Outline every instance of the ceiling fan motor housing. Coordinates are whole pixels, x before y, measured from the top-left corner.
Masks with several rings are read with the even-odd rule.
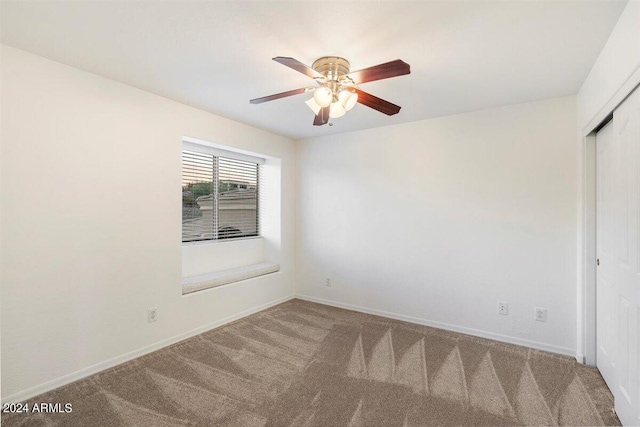
[[[350,65],[349,61],[343,58],[334,56],[328,56],[317,59],[312,65],[312,68],[323,75],[326,79],[324,86],[328,87],[331,91],[334,103],[338,100],[338,95],[341,89],[341,83],[344,83],[344,77],[350,72]]]
[[[350,62],[343,58],[332,56],[319,58],[312,64],[312,68],[326,77],[328,81],[339,81],[344,76],[348,74],[350,70]]]

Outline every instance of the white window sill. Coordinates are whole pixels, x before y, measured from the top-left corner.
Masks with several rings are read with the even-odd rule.
[[[201,275],[183,278],[182,283],[182,291],[183,295],[202,290],[220,286],[260,276],[276,272],[280,270],[279,264],[267,262],[255,264]]]

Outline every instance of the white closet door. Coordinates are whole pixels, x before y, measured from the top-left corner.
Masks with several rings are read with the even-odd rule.
[[[597,164],[597,253],[599,265],[597,271],[597,365],[601,373],[611,390],[616,389],[615,362],[615,353],[617,345],[616,331],[614,325],[614,305],[616,292],[612,268],[614,264],[613,247],[613,187],[614,181],[612,175],[616,168],[612,163],[615,158],[614,151],[614,142],[613,123],[609,122],[606,126],[599,131],[596,136]]]
[[[597,153],[597,251],[599,262],[597,280],[597,365],[614,395],[616,411],[624,425],[640,425],[640,354],[639,350],[640,334],[640,90],[637,90],[614,111],[613,120],[596,135]]]

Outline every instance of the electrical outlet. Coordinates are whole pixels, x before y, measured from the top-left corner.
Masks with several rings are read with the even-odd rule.
[[[542,322],[546,322],[547,316],[547,312],[545,308],[537,307],[536,307],[534,311],[534,320]]]
[[[498,302],[498,314],[503,315],[508,315],[508,303],[504,302]]]
[[[331,277],[326,277],[325,280],[325,286],[330,287],[332,286],[332,281]]]
[[[157,317],[158,315],[157,310],[158,312],[157,308],[150,308],[148,311],[148,323],[149,323],[157,321]]]

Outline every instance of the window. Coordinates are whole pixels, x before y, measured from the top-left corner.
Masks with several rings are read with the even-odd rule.
[[[259,183],[260,159],[198,145],[184,142],[182,154],[182,242],[189,242],[218,240],[259,236]]]

